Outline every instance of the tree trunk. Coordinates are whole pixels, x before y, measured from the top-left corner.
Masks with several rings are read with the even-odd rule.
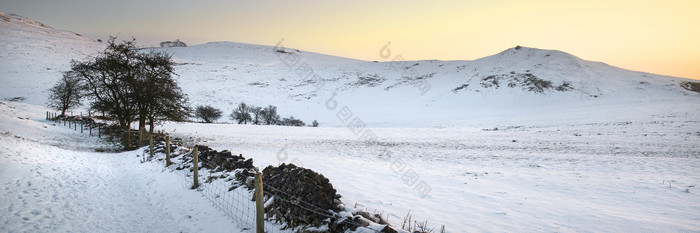
[[[149,132],[152,134],[154,131],[154,120],[155,122],[154,118],[149,118]]]
[[[140,108],[139,113],[139,129],[147,127],[146,126],[146,119],[147,117],[146,110],[142,108]]]

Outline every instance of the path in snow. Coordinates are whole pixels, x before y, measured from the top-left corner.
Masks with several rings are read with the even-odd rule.
[[[109,153],[98,153],[85,151],[91,145],[80,143],[90,141],[85,135],[42,120],[39,112],[24,111],[26,107],[20,104],[2,105],[0,119],[1,130],[0,135],[0,200],[0,232],[241,232],[240,228],[199,193],[184,187],[179,176],[164,171],[160,163],[140,163],[137,155],[141,152]],[[63,141],[67,147],[74,146],[83,151],[67,150],[52,145]],[[109,145],[99,144],[91,147],[105,147]]]

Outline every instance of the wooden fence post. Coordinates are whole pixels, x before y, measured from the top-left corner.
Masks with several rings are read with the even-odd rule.
[[[82,119],[82,116],[80,122],[81,129],[81,133],[83,133],[84,127]]]
[[[196,145],[195,145],[193,153],[194,159],[194,182],[193,189],[199,188],[198,187],[198,150]]]
[[[263,189],[262,176],[261,178],[262,173],[260,172],[256,172],[255,177],[255,189],[256,211],[256,233],[264,233],[264,198]]]
[[[170,165],[171,164],[170,157],[170,136],[166,136],[166,167]]]

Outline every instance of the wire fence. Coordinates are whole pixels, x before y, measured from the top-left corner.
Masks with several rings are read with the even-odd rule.
[[[246,185],[235,179],[235,173],[224,171],[217,171],[217,169],[208,169],[204,167],[218,167],[219,165],[202,157],[198,157],[199,161],[198,167],[201,173],[197,175],[201,183],[198,187],[194,188],[194,167],[187,164],[193,164],[193,159],[188,157],[184,154],[177,157],[179,162],[174,163],[176,168],[170,169],[182,179],[183,187],[197,190],[216,207],[222,211],[230,218],[244,231],[256,232],[256,203],[253,199],[254,194],[254,190],[249,190]],[[265,221],[264,226],[265,232],[293,232],[289,230],[282,230],[283,225]],[[166,162],[164,153],[156,153],[154,159],[161,160],[164,166]],[[180,147],[181,150],[189,150],[189,148]],[[186,155],[191,155],[191,151]]]
[[[243,230],[255,231],[255,202],[251,201],[252,191],[247,190],[244,185],[237,188],[232,188],[237,181],[224,172],[216,172],[206,169],[201,169],[197,179],[203,181],[198,187],[194,188],[194,166],[187,166],[193,163],[193,159],[187,157],[183,154],[174,159],[181,160],[173,164],[169,170],[180,177],[184,188],[197,190],[216,207],[225,213],[231,219]],[[162,165],[166,164],[165,153],[156,153],[154,159],[161,161]],[[213,165],[205,159],[199,158],[199,167],[203,167],[208,164]],[[188,148],[178,148],[182,150],[188,150]],[[145,152],[143,156],[148,156]]]
[[[204,197],[233,220],[242,230],[256,232],[256,218],[257,210],[254,198],[255,190],[248,189],[254,178],[250,177],[245,181],[235,179],[236,171],[228,171],[221,169],[221,165],[209,160],[203,156],[198,156],[198,167],[199,171],[198,178],[200,185],[194,189],[201,192]],[[264,201],[266,207],[275,200],[287,203],[324,217],[329,224],[334,218],[338,224],[344,224],[343,230],[356,230],[353,232],[381,232],[383,226],[379,224],[364,224],[348,220],[346,216],[320,208],[293,195],[272,186],[266,186],[263,183]],[[172,159],[177,161],[168,169],[182,179],[183,187],[191,189],[194,187],[194,160],[192,150],[187,147],[178,147],[174,150],[179,151],[179,155]],[[297,232],[301,230],[325,232],[335,232],[327,226],[312,227],[308,226],[300,226],[290,227],[289,224],[278,219],[274,221],[274,216],[264,208],[264,232],[279,233]],[[160,143],[155,149],[154,158],[165,166],[166,162],[164,149],[166,143]],[[144,156],[149,156],[145,149]]]
[[[94,133],[95,136],[102,137],[103,127],[104,129],[105,125],[94,121],[89,115],[83,116],[81,112],[80,115],[70,116],[60,115],[56,113],[52,113],[47,111],[46,114],[46,120],[52,121],[58,124],[62,124],[67,127],[76,131],[80,130],[81,133],[87,132],[91,137]]]

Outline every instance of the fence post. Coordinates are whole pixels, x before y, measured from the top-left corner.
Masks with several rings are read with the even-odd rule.
[[[76,130],[77,132],[77,122],[73,122],[75,132]]]
[[[47,110],[46,115],[46,120],[50,119],[49,118],[49,113]]]
[[[89,135],[92,136],[93,123],[91,121],[89,124]]]
[[[170,159],[170,136],[166,136],[166,167],[170,165],[171,164]]]
[[[82,116],[80,122],[81,129],[81,133],[83,133],[84,127],[82,119]]]
[[[194,155],[194,182],[193,189],[199,188],[198,187],[198,152],[197,145],[195,145],[194,148],[193,157]]]
[[[153,139],[153,135],[151,133],[150,136],[150,156],[149,160],[153,158],[154,156],[154,150],[153,152],[154,148],[152,147],[154,147],[153,143],[154,143]]]
[[[256,172],[255,175],[255,189],[256,211],[256,233],[264,233],[264,204],[263,185],[262,181],[261,172]]]

